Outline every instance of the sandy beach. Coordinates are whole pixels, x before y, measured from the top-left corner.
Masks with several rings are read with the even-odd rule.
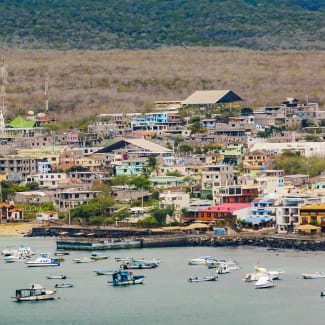
[[[12,235],[25,234],[31,231],[33,227],[39,226],[39,224],[27,223],[9,223],[7,224],[0,224],[0,236],[5,235]]]

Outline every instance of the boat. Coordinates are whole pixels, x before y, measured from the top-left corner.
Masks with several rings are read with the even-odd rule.
[[[274,282],[270,275],[263,275],[257,280],[255,284],[255,288],[258,289],[274,287]]]
[[[58,251],[53,254],[56,256],[63,256],[71,254],[70,253],[66,251]]]
[[[325,278],[325,273],[323,272],[317,272],[313,273],[305,273],[301,274],[304,279],[312,279]]]
[[[94,253],[92,254],[91,255],[91,259],[95,260],[98,261],[96,260],[101,260],[108,259],[109,256],[101,254],[102,253]]]
[[[95,262],[95,260],[87,257],[82,257],[84,258],[77,258],[73,259],[73,262],[76,263],[88,263]]]
[[[58,288],[70,288],[74,287],[74,284],[70,283],[62,283],[60,284],[55,284],[55,286],[53,287]]]
[[[120,269],[125,269],[123,270],[130,269],[150,269],[157,268],[158,266],[158,264],[151,262],[136,262],[132,260],[132,261],[124,263],[123,262],[120,266]]]
[[[230,271],[227,264],[225,263],[221,264],[220,264],[217,269],[216,272],[218,274],[225,274],[230,273]]]
[[[144,276],[142,275],[134,275],[133,272],[122,270],[118,270],[112,273],[112,281],[108,281],[108,283],[112,284],[114,286],[135,285],[136,284],[143,284],[144,280]]]
[[[94,270],[94,272],[98,275],[111,275],[115,272],[117,271],[114,270]]]
[[[34,253],[29,246],[22,245],[17,248],[19,249],[11,249],[7,251],[5,251],[3,260],[7,263],[12,263],[21,261],[25,261],[31,258],[32,255],[34,255]]]
[[[212,276],[206,276],[202,277],[196,276],[192,276],[187,280],[190,282],[197,282],[212,281],[216,281],[220,278],[216,275]]]
[[[118,262],[131,262],[129,261],[133,260],[133,258],[127,257],[115,257],[115,261]]]
[[[15,298],[17,302],[30,301],[51,300],[55,299],[55,295],[56,291],[43,288],[42,285],[38,284],[34,284],[29,288],[16,290],[16,294],[14,298]]]
[[[325,296],[325,291],[321,291],[321,292],[320,296],[323,297]]]
[[[17,247],[19,248],[7,248],[1,251],[1,254],[5,256],[8,256],[13,255],[17,253],[19,253],[19,255],[21,255],[25,256],[30,257],[33,255],[35,255],[34,251],[28,246],[24,245],[21,245]]]
[[[159,265],[160,263],[160,259],[149,259],[151,260],[147,259],[142,258],[138,259],[131,259],[133,262],[138,263],[150,264],[154,264]]]
[[[60,266],[60,262],[55,261],[55,259],[50,258],[49,254],[47,253],[41,253],[39,257],[36,260],[32,261],[26,261],[25,264],[29,267],[37,267],[54,266]]]
[[[286,273],[283,271],[272,270],[268,270],[265,268],[259,267],[255,267],[255,271],[251,273],[247,273],[244,278],[243,280],[246,282],[258,281],[260,278],[266,275],[270,276],[272,280],[274,280],[279,279],[281,274]]]
[[[60,240],[56,242],[57,250],[102,250],[117,249],[142,248],[142,240],[121,240],[117,241],[99,240],[87,238],[83,239],[69,238],[71,239]]]
[[[238,270],[240,269],[240,267],[238,263],[234,261],[230,260],[219,259],[217,260],[212,260],[207,262],[207,267],[210,268],[219,268],[217,267],[222,266],[226,265],[229,271]]]
[[[192,259],[188,261],[188,264],[191,265],[203,265],[207,264],[207,263],[212,261],[215,260],[212,256],[200,256],[202,257]]]
[[[66,276],[61,274],[62,275],[47,275],[46,278],[49,279],[66,279],[67,277]]]

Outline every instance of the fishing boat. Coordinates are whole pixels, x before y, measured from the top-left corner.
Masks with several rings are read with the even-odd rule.
[[[108,259],[109,256],[99,253],[95,253],[91,254],[91,259],[95,260],[98,261],[96,260],[101,260]]]
[[[190,282],[197,282],[212,281],[216,281],[220,278],[216,275],[212,276],[206,276],[202,277],[196,276],[192,276],[187,280]]]
[[[204,265],[211,261],[216,260],[211,256],[200,256],[202,257],[192,259],[188,261],[188,264],[191,265]]]
[[[87,257],[82,257],[84,258],[77,258],[73,259],[73,262],[76,263],[90,263],[95,262],[95,260]]]
[[[323,272],[317,272],[313,273],[305,273],[301,274],[304,279],[312,279],[325,278],[325,273]]]
[[[133,272],[123,270],[119,270],[112,273],[112,281],[108,281],[108,283],[112,284],[114,286],[135,285],[136,284],[143,284],[144,280],[144,276],[142,275],[134,275]]]
[[[46,278],[49,279],[66,279],[67,277],[66,276],[61,274],[62,275],[47,275]]]
[[[58,262],[54,259],[50,258],[49,254],[47,253],[42,253],[36,260],[32,261],[26,261],[25,264],[29,267],[37,267],[54,266],[60,266],[60,262]]]
[[[58,288],[70,288],[74,287],[74,284],[70,283],[62,283],[60,284],[55,284],[55,286],[53,287]]]
[[[16,290],[16,294],[14,298],[15,298],[17,302],[30,301],[31,301],[51,300],[55,299],[55,295],[56,291],[43,288],[42,285],[38,284],[34,284],[29,288]]]
[[[269,288],[274,287],[274,282],[272,278],[268,275],[264,275],[257,280],[255,284],[255,288],[258,289]]]

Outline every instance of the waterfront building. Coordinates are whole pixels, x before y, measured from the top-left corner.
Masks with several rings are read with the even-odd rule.
[[[301,206],[300,207],[299,224],[301,225],[305,225],[307,224],[321,227],[321,231],[325,233],[325,204],[309,204]]]
[[[223,203],[223,204],[211,206],[207,208],[201,209],[198,213],[198,220],[204,222],[209,222],[222,221],[231,225],[235,225],[237,222],[237,220],[245,219],[247,217],[251,214],[252,206],[250,203]]]
[[[254,185],[226,185],[222,186],[213,186],[213,200],[215,204],[228,203],[249,203],[259,196],[259,191],[258,186]]]

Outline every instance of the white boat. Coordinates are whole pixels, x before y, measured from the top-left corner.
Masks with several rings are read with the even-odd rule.
[[[94,270],[94,272],[98,275],[111,275],[117,271],[115,270]]]
[[[4,252],[4,256],[3,260],[7,263],[11,263],[16,262],[28,260],[34,253],[29,246],[22,245],[17,248],[19,249],[11,249]]]
[[[209,263],[207,262],[210,262],[214,260],[215,259],[211,256],[200,256],[202,257],[192,259],[188,261],[188,264],[191,265],[204,265]]]
[[[192,276],[187,280],[190,282],[197,282],[212,281],[216,281],[220,278],[216,275],[212,276],[206,276],[202,277],[196,276]]]
[[[148,259],[141,258],[137,259],[132,259],[131,261],[136,263],[149,264],[154,264],[159,265],[160,263],[160,259]]]
[[[312,279],[325,278],[325,273],[323,272],[316,272],[314,273],[303,273],[302,276],[304,279]]]
[[[259,267],[255,267],[255,271],[251,273],[247,273],[244,278],[243,280],[246,282],[258,281],[260,278],[266,275],[270,276],[272,280],[279,279],[281,274],[285,273],[284,271],[268,270],[265,268]]]
[[[238,270],[240,269],[240,267],[237,262],[230,260],[219,259],[217,260],[208,261],[207,264],[208,268],[217,268],[222,265],[227,265],[227,267],[229,271]]]
[[[61,274],[62,275],[47,275],[46,278],[49,279],[66,279],[67,277],[66,276]]]
[[[56,291],[43,288],[40,284],[34,284],[29,288],[16,290],[16,294],[14,298],[19,302],[28,301],[36,301],[47,300],[51,300],[55,299],[55,295]]]
[[[49,254],[45,253],[42,253],[36,260],[32,261],[26,261],[25,264],[29,267],[37,267],[54,266],[60,266],[60,262],[56,261],[56,260],[49,257]]]
[[[98,261],[96,260],[101,260],[108,259],[109,256],[107,255],[105,255],[101,253],[92,253],[91,255],[91,259],[95,260]]]
[[[225,262],[224,264],[220,264],[216,270],[216,273],[219,274],[225,274],[230,273],[230,271],[227,264]]]
[[[268,275],[264,275],[257,280],[255,284],[255,288],[258,289],[274,287],[274,282],[272,278]]]
[[[82,257],[84,258],[79,259],[81,258],[77,258],[73,259],[73,262],[76,263],[90,263],[95,262],[95,259],[93,259],[86,257]]]
[[[129,261],[133,260],[133,258],[127,257],[115,257],[115,261],[118,262],[131,262]]]
[[[70,288],[74,287],[74,284],[70,283],[62,283],[60,284],[55,284],[55,286],[53,287],[58,288]]]

